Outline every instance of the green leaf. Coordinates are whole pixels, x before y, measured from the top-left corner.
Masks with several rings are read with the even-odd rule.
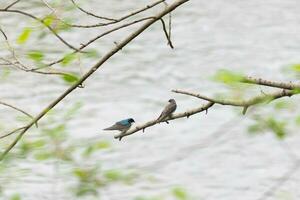
[[[15,194],[11,196],[10,200],[21,200],[21,198],[19,194]]]
[[[264,131],[264,127],[260,124],[258,123],[256,124],[250,125],[248,128],[248,132],[251,133],[259,133]]]
[[[111,144],[109,142],[105,141],[99,141],[101,142],[97,142],[95,145],[95,148],[98,149],[106,149],[111,147]]]
[[[97,196],[98,194],[97,190],[93,186],[85,184],[81,184],[77,189],[76,194],[76,196],[81,196],[92,195]]]
[[[71,63],[71,62],[77,58],[77,55],[73,53],[72,53],[65,55],[61,63],[63,66],[66,66]]]
[[[175,188],[172,190],[172,193],[177,200],[187,200],[188,198],[186,191],[182,188],[177,188],[179,187]]]
[[[28,58],[30,58],[30,59],[35,61],[37,62],[41,62],[43,60],[44,56],[43,52],[39,51],[32,51],[27,54]]]
[[[31,28],[27,27],[23,29],[23,31],[19,36],[17,40],[17,43],[20,44],[24,44],[29,38],[31,34],[32,30]]]
[[[116,170],[109,170],[104,173],[104,177],[111,181],[117,181],[122,179],[123,178],[122,173]]]
[[[37,153],[34,155],[35,159],[40,161],[45,160],[46,160],[52,157],[52,154],[48,152],[44,152],[40,153]]]
[[[293,94],[299,94],[300,93],[300,89],[298,88],[296,88],[292,90]]]
[[[50,15],[46,16],[43,20],[43,23],[47,26],[51,26],[54,21],[56,18],[54,15]]]
[[[281,100],[283,101],[279,101],[275,103],[275,106],[274,104],[275,109],[280,110],[289,108],[289,103],[287,101]]]
[[[299,127],[300,123],[300,116],[297,116],[295,120],[295,122]]]
[[[99,57],[99,55],[97,51],[98,50],[92,49],[94,50],[89,50],[84,53],[83,55],[89,58],[95,58]]]
[[[218,81],[228,84],[236,83],[241,82],[244,78],[244,76],[240,74],[233,72],[232,72],[228,70],[219,70],[214,77],[215,80]]]
[[[63,80],[68,83],[73,83],[78,81],[79,79],[79,77],[75,74],[65,74],[63,75],[62,76]]]
[[[38,140],[31,142],[31,146],[34,148],[41,148],[42,147],[47,143],[43,140]]]
[[[291,69],[296,72],[300,72],[300,64],[295,64],[291,66]]]
[[[286,132],[285,128],[286,124],[287,123],[279,121],[273,118],[269,118],[266,123],[267,123],[268,128],[274,132],[276,136],[280,139],[282,139],[286,136]]]

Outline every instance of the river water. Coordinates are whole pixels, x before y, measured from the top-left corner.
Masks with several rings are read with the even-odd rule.
[[[203,113],[184,119],[172,121],[169,125],[162,124],[146,129],[145,133],[138,133],[126,138],[121,142],[114,140],[112,134],[104,133],[102,129],[123,118],[133,117],[137,125],[157,117],[169,98],[176,98],[179,112],[195,107],[205,102],[190,97],[172,93],[171,89],[184,89],[212,96],[217,93],[226,92],[227,88],[212,81],[211,77],[220,69],[237,70],[248,75],[281,80],[294,80],[282,73],[282,67],[299,62],[300,25],[300,2],[296,0],[229,0],[225,1],[215,0],[192,0],[175,10],[172,17],[172,40],[175,46],[173,50],[168,47],[159,23],[155,24],[110,60],[85,83],[85,88],[76,90],[57,107],[63,110],[67,106],[78,101],[83,102],[83,107],[70,123],[69,130],[74,141],[94,138],[112,142],[112,150],[97,153],[86,163],[100,162],[104,169],[134,170],[143,174],[135,184],[129,185],[112,184],[101,191],[101,199],[109,200],[132,199],[138,196],[150,197],[160,195],[170,198],[167,194],[170,189],[177,186],[185,188],[192,199],[219,200],[231,200],[238,199],[249,200],[258,199],[275,184],[280,181],[282,176],[293,166],[293,162],[280,141],[270,133],[254,136],[247,134],[248,118],[237,114],[233,108],[215,105],[207,114]],[[37,75],[16,71],[11,74],[9,78],[1,81],[1,99],[6,100],[36,114],[68,87],[55,77]],[[32,179],[36,182],[25,179],[11,186],[10,190],[18,189],[25,199],[70,199],[64,190],[59,188],[65,183],[62,178],[44,175],[40,177],[33,175]],[[94,0],[82,4],[86,9],[113,16],[120,16],[127,11],[143,6],[148,1],[99,1]],[[299,199],[299,171],[279,188],[270,199]],[[114,39],[107,37],[93,45],[102,55],[113,45],[113,41],[119,41],[138,26],[113,34]],[[62,35],[72,43],[78,44],[97,34],[104,29],[95,31],[85,30],[78,30],[78,34],[70,31]],[[13,36],[14,25],[20,18],[15,15],[1,14],[0,22],[4,25]],[[289,152],[297,153],[299,136],[293,134],[286,139],[284,144],[289,147]],[[54,38],[39,42],[31,41],[27,44],[53,48],[50,41],[56,41],[55,49],[61,45]],[[10,116],[6,109],[0,115],[4,122],[12,122],[14,115]],[[37,171],[47,168],[46,164],[33,165],[23,164]],[[84,71],[94,64],[96,60],[82,60]],[[29,22],[25,19],[20,23],[20,29]],[[78,17],[78,23],[84,23],[89,20]],[[35,8],[34,12],[39,13],[41,8]],[[5,1],[0,1],[1,8]],[[26,8],[26,3],[20,4]]]

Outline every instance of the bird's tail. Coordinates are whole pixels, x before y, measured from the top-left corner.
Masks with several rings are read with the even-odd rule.
[[[156,120],[157,122],[161,122],[163,119],[163,115],[161,114]]]
[[[102,130],[114,130],[114,127],[109,127],[104,129]]]

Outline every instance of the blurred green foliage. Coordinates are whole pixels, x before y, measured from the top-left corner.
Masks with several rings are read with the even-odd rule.
[[[32,32],[32,29],[28,27],[24,28],[22,32],[19,36],[17,40],[17,43],[20,44],[24,44],[29,38]]]

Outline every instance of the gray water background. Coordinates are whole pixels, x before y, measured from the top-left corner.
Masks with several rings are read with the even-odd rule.
[[[270,133],[258,136],[251,136],[246,132],[247,118],[238,116],[230,107],[216,106],[209,110],[208,114],[201,113],[190,118],[175,120],[170,125],[162,124],[146,129],[146,133],[138,133],[120,142],[113,139],[113,135],[100,131],[120,119],[133,117],[138,124],[157,117],[169,98],[175,98],[178,103],[178,112],[197,106],[203,102],[193,98],[172,93],[172,89],[185,89],[212,96],[227,89],[220,84],[213,83],[209,78],[220,69],[238,70],[246,74],[271,79],[292,80],[282,74],[282,67],[299,62],[300,26],[300,2],[296,0],[234,0],[221,1],[217,0],[192,0],[173,12],[172,39],[175,47],[174,51],[168,47],[159,23],[155,24],[109,61],[85,83],[85,88],[76,90],[59,105],[60,110],[78,100],[85,103],[79,114],[72,119],[69,129],[74,140],[97,138],[113,142],[113,148],[108,151],[97,153],[93,159],[101,161],[103,169],[135,169],[145,176],[132,186],[113,184],[109,187],[101,190],[101,199],[113,200],[130,199],[140,195],[148,196],[166,193],[173,186],[184,186],[194,199],[217,200],[232,200],[237,199],[250,200],[257,199],[275,183],[292,165],[291,160],[276,138]],[[8,81],[1,81],[1,98],[9,101],[36,114],[68,87],[61,81],[54,78],[20,72],[13,72]],[[33,182],[26,178],[10,188],[18,187],[25,199],[69,199],[68,194],[61,193],[60,186],[64,186],[64,180],[44,175],[40,177],[32,175]],[[92,1],[83,5],[87,9],[119,16],[128,11],[144,5],[147,1],[111,1]],[[288,182],[281,187],[271,199],[300,199],[298,172]],[[92,45],[103,53],[113,45],[113,41],[119,41],[135,28],[131,28],[114,35],[116,39],[106,38]],[[87,30],[79,30],[78,34],[64,33],[63,36],[75,44],[85,40],[99,33]],[[2,14],[0,20],[13,32],[17,17]],[[287,138],[288,147],[296,154],[299,139],[299,135],[293,134]],[[37,172],[45,172],[48,167],[26,164]],[[7,116],[7,111],[0,114],[2,120],[11,122],[15,116]],[[83,61],[84,71],[97,61]],[[53,39],[33,45],[48,45]],[[18,22],[20,28],[29,21]],[[150,177],[155,177],[153,181],[149,181]],[[55,43],[59,48],[60,42]]]

